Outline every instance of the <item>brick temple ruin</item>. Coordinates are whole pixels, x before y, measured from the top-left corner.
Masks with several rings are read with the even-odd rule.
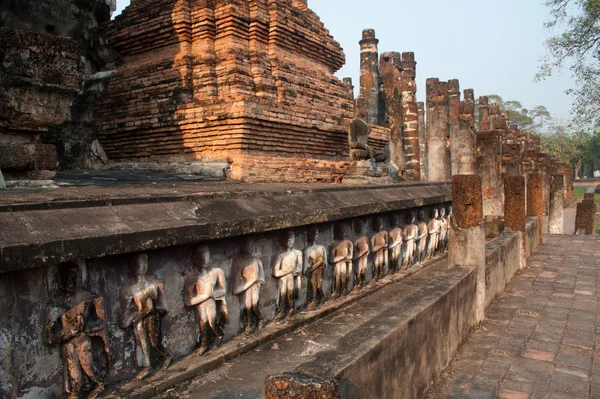
[[[154,397],[216,369],[227,361],[244,376],[245,361],[253,364],[252,381],[212,384],[208,398],[245,391],[270,398],[317,394],[326,397],[417,397],[437,374],[446,367],[466,337],[484,319],[487,308],[543,241],[542,219],[548,215],[550,234],[563,234],[563,209],[573,203],[572,167],[554,161],[541,151],[539,138],[510,125],[505,111],[470,89],[461,92],[458,80],[426,79],[424,102],[417,102],[417,63],[414,52],[379,52],[375,29],[356,32],[361,54],[359,88],[355,99],[353,81],[334,76],[346,61],[342,49],[305,0],[196,1],[184,0],[136,0],[112,21],[115,4],[112,0],[16,0],[0,16],[0,179],[6,186],[0,197],[0,397]],[[196,181],[118,183],[122,170],[200,178]],[[61,185],[61,174],[83,176],[100,171],[105,186],[78,182]],[[311,349],[287,346],[300,328],[305,329]],[[255,349],[266,343],[283,351],[265,357]],[[344,336],[331,331],[330,317],[339,318]],[[581,210],[591,209],[589,198]]]

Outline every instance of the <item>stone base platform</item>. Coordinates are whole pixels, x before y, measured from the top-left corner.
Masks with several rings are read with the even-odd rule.
[[[387,163],[377,163],[371,160],[366,161],[353,161],[349,167],[342,181],[343,184],[353,185],[368,184],[392,184],[393,182],[389,175]]]

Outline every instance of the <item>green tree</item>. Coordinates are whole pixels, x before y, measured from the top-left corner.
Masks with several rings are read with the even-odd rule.
[[[492,103],[498,103],[502,109],[507,112],[511,125],[517,125],[519,129],[527,131],[534,134],[538,134],[544,131],[548,124],[552,122],[552,118],[551,115],[545,106],[537,106],[531,110],[524,108],[521,102],[513,100],[504,101],[500,95],[492,94],[487,96],[491,104]]]
[[[545,3],[550,9],[551,18],[545,25],[550,30],[561,29],[562,32],[549,38],[546,42],[548,52],[537,76],[538,79],[543,79],[562,69],[568,61],[577,86],[568,91],[574,98],[573,108],[577,121],[581,123],[592,123],[598,120],[600,113],[600,0],[549,0]]]

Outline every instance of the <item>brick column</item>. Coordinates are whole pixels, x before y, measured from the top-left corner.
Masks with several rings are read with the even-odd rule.
[[[448,266],[453,267],[458,265],[477,268],[477,321],[481,322],[485,315],[485,295],[486,289],[485,268],[486,262],[485,239],[485,231],[483,223],[483,208],[481,184],[481,178],[476,175],[456,175],[452,178],[453,206],[453,213],[450,219],[450,225],[448,251]]]
[[[421,181],[427,181],[427,151],[425,123],[425,105],[422,101],[417,103],[418,109],[418,123],[419,137],[420,157],[420,161]]]
[[[565,189],[562,175],[553,175],[551,179],[550,192],[549,219],[549,234],[564,234],[564,191]]]
[[[451,156],[451,175],[464,174],[457,171],[459,161],[458,160],[460,156],[460,148],[462,144],[459,137],[459,118],[460,96],[460,90],[459,79],[448,80],[448,126],[451,149],[450,148]]]
[[[477,157],[476,168],[477,174],[482,178],[483,204],[483,211],[485,216],[500,216],[504,214],[503,207],[502,176],[499,155],[499,131],[480,131],[477,137]]]
[[[448,84],[445,82],[441,82],[436,78],[431,78],[426,81],[427,93],[427,117],[426,124],[428,157],[428,173],[429,181],[449,181],[451,178],[451,163],[449,147],[449,127],[448,120],[449,114],[448,91]]]
[[[401,69],[402,73],[402,95],[403,140],[405,159],[404,170],[406,170],[408,180],[420,181],[420,154],[418,124],[418,111],[416,99],[417,86],[415,81],[416,75],[416,64],[413,52],[402,53]]]
[[[526,267],[526,241],[527,237],[526,232],[526,196],[525,177],[519,174],[504,176],[504,194],[505,202],[504,223],[506,231],[514,231],[519,233],[521,244],[520,268],[523,269]]]
[[[375,31],[372,29],[365,29],[362,33],[362,40],[359,42],[360,46],[360,93],[357,100],[357,116],[371,124],[379,124],[379,83],[378,46],[378,40],[375,36]]]
[[[381,79],[383,87],[383,95],[382,101],[385,106],[385,112],[390,130],[391,130],[389,146],[390,148],[390,175],[397,175],[399,171],[404,170],[406,159],[404,149],[403,137],[402,94],[402,72],[400,67],[401,59],[400,53],[396,52],[386,52],[381,55],[380,63],[381,73]]]
[[[453,163],[452,168],[452,174],[476,174],[476,136],[474,128],[474,105],[473,101],[466,100],[459,103],[458,131],[456,136],[451,139],[453,153],[452,158]]]
[[[489,111],[489,102],[488,97],[484,96],[479,97],[479,131],[490,131],[491,127]]]
[[[540,243],[542,242],[543,228],[543,218],[544,212],[542,182],[542,175],[538,172],[535,173],[529,173],[527,181],[527,217],[537,217],[539,225],[539,235]]]

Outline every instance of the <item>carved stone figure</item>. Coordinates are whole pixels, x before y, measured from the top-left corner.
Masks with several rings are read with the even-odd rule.
[[[405,270],[416,262],[418,251],[417,245],[419,234],[419,228],[416,224],[416,214],[413,212],[411,212],[408,217],[408,225],[404,231],[405,251],[403,265],[403,269]]]
[[[273,259],[273,276],[278,279],[279,303],[279,309],[275,321],[280,321],[286,318],[286,306],[288,309],[287,316],[292,316],[295,312],[295,291],[299,292],[301,288],[301,276],[303,264],[301,251],[293,249],[295,241],[295,235],[291,230],[284,234],[281,244],[281,248],[275,255]]]
[[[449,226],[448,220],[446,216],[446,210],[443,206],[440,209],[440,215],[439,219],[440,223],[440,234],[439,238],[438,251],[441,253],[445,252],[447,243],[447,238]]]
[[[378,231],[371,239],[371,244],[373,249],[374,259],[374,278],[377,280],[384,277],[385,269],[388,264],[389,234],[384,229],[383,221],[381,219],[377,218],[375,222],[375,226]]]
[[[391,253],[390,258],[391,261],[389,265],[391,274],[397,272],[402,266],[403,231],[399,224],[397,218],[395,221],[395,227],[389,234],[389,248]]]
[[[314,227],[307,232],[307,244],[308,246],[305,251],[305,267],[304,265],[305,274],[310,281],[312,294],[311,300],[308,306],[308,309],[316,309],[320,303],[324,301],[325,297],[322,290],[324,271],[325,267],[327,264],[327,251],[325,247],[316,243],[318,236],[318,229]]]
[[[216,336],[214,347],[218,347],[222,342],[224,336],[222,327],[218,319],[219,313],[224,323],[229,325],[229,320],[226,301],[226,288],[225,275],[222,269],[211,267],[210,252],[208,246],[200,246],[194,249],[193,258],[193,264],[197,269],[188,274],[185,279],[185,305],[189,307],[194,307],[197,313],[199,324],[201,337],[196,354],[203,354],[207,352],[209,347],[209,340],[210,330]]]
[[[439,236],[441,228],[441,224],[439,220],[439,212],[436,207],[431,213],[431,218],[428,224],[428,235],[429,233],[427,252],[428,257],[431,258],[435,255],[438,247],[439,241]]]
[[[331,298],[334,299],[347,294],[348,283],[352,276],[353,243],[349,240],[345,239],[343,228],[339,225],[334,226],[334,241],[331,246],[331,256],[330,260],[334,267],[334,288]]]
[[[418,214],[418,234],[416,239],[417,241],[417,256],[418,262],[422,262],[426,259],[427,253],[427,246],[428,228],[426,220],[424,211],[419,211]]]
[[[378,162],[386,162],[386,155],[382,152],[377,152],[368,145],[368,139],[370,132],[370,127],[365,121],[359,118],[355,118],[351,123],[348,130],[348,137],[350,148],[350,156],[351,160],[355,161],[368,160],[372,159]]]
[[[58,281],[60,297],[48,305],[46,309],[46,325],[45,332],[48,345],[60,345],[63,365],[64,391],[68,394],[68,398],[80,398],[90,385],[95,385],[88,398],[96,398],[104,389],[104,382],[97,370],[98,361],[95,363],[92,348],[92,340],[98,339],[103,347],[107,371],[112,365],[107,336],[105,316],[102,297],[86,292],[84,273],[76,263],[70,262],[58,265]]]
[[[172,357],[162,343],[161,319],[168,313],[165,291],[162,282],[146,275],[148,266],[148,256],[142,252],[131,257],[130,266],[132,277],[129,283],[121,288],[120,293],[121,327],[125,329],[132,327],[134,332],[137,349],[141,350],[142,357],[138,359],[138,366],[144,368],[135,378],[140,380],[151,374],[151,348],[164,360],[162,370],[167,370]]]
[[[366,274],[368,266],[368,262],[370,251],[370,243],[366,235],[365,227],[363,221],[357,220],[355,224],[355,232],[360,235],[360,238],[354,242],[355,249],[354,252],[357,263],[357,275],[355,288],[359,289],[366,285]]]
[[[253,331],[255,324],[258,329],[263,328],[264,322],[260,310],[259,304],[261,287],[265,283],[264,268],[261,260],[253,255],[253,249],[251,240],[247,238],[242,239],[240,250],[236,255],[232,265],[233,293],[239,297],[243,305],[245,316],[245,332],[249,333]],[[256,318],[256,324],[252,321]]]

